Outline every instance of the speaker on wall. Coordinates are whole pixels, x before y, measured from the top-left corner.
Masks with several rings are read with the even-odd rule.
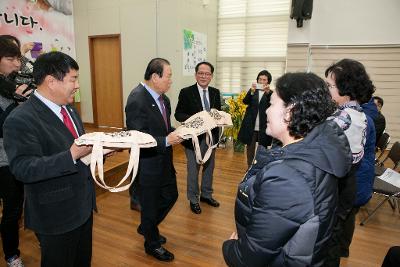
[[[292,0],[290,17],[291,19],[295,19],[297,23],[297,27],[302,27],[303,25],[303,20],[311,19],[313,6],[313,0]]]

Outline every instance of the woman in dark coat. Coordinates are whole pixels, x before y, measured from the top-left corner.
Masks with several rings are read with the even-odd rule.
[[[237,230],[223,245],[223,255],[228,266],[294,266],[323,266],[325,256],[322,249],[329,239],[332,229],[337,198],[337,180],[349,171],[352,161],[351,152],[346,136],[336,123],[327,119],[335,109],[335,105],[323,80],[311,73],[288,73],[278,79],[275,92],[271,95],[271,105],[267,111],[267,133],[282,142],[283,147],[277,147],[267,150],[261,146],[257,152],[254,163],[239,186],[235,208],[235,215]]]
[[[257,84],[253,83],[242,102],[247,106],[245,114],[238,136],[238,140],[247,145],[246,152],[247,150],[247,160],[248,168],[252,163],[256,148],[256,143],[265,147],[271,145],[272,138],[265,133],[266,127],[266,110],[270,104],[270,99],[272,92],[270,85],[272,78],[271,74],[266,70],[262,70],[257,76]]]

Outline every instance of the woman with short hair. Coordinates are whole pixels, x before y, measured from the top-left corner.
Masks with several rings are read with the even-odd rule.
[[[235,215],[237,234],[233,233],[230,239],[223,243],[223,255],[228,266],[323,266],[325,256],[323,248],[330,236],[332,229],[337,198],[337,186],[338,178],[343,176],[349,171],[352,159],[350,149],[345,135],[336,123],[327,119],[334,111],[336,107],[323,80],[313,73],[287,73],[277,80],[275,92],[271,95],[271,105],[267,111],[267,133],[282,142],[283,147],[275,147],[269,150],[260,147],[255,157],[255,161],[239,185],[235,208]]]
[[[253,83],[243,100],[243,104],[247,105],[246,111],[238,134],[238,140],[246,145],[247,161],[248,168],[250,167],[253,161],[256,149],[256,143],[265,147],[266,148],[271,145],[272,137],[266,134],[266,115],[265,110],[270,106],[270,99],[272,92],[270,86],[272,79],[272,75],[267,70],[263,70],[258,73],[256,81],[258,83]]]
[[[365,109],[361,105],[368,103],[370,101],[375,90],[375,87],[368,74],[363,64],[358,61],[351,59],[343,59],[329,66],[325,72],[326,82],[333,99],[338,104],[338,111],[333,114],[333,119],[343,130],[348,140],[352,152],[353,162],[353,166],[345,178],[340,180],[338,184],[338,203],[336,211],[336,221],[330,242],[327,247],[328,252],[328,256],[325,263],[325,267],[339,267],[340,263],[340,257],[349,257],[349,248],[352,238],[355,226],[355,217],[360,205],[364,205],[372,195],[374,175],[375,142],[375,135],[373,119],[366,115]]]

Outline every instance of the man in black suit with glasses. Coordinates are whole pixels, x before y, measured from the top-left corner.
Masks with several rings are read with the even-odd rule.
[[[210,111],[211,108],[221,110],[221,106],[220,91],[213,87],[209,86],[213,76],[214,68],[212,64],[208,62],[199,62],[195,68],[195,77],[197,82],[194,85],[184,88],[180,91],[179,98],[175,113],[175,117],[179,122],[183,122],[191,116],[203,110]],[[213,174],[215,162],[215,150],[214,148],[208,161],[203,165],[201,186],[199,191],[198,179],[200,166],[196,161],[195,154],[192,143],[189,139],[183,143],[185,147],[185,151],[187,159],[187,197],[190,203],[191,210],[196,214],[201,214],[201,209],[199,200],[213,207],[219,207],[219,202],[212,197],[213,189],[212,185],[213,181]],[[199,137],[200,148],[203,155],[207,148],[205,134]],[[214,143],[218,141],[219,129],[212,130]]]

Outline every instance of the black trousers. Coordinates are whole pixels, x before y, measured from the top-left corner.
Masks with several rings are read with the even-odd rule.
[[[350,171],[345,178],[340,178],[338,185],[338,203],[335,218],[335,223],[330,240],[325,248],[327,252],[324,267],[340,267],[340,258],[342,254],[346,252],[344,248],[346,243],[350,244],[354,229],[351,230],[351,225],[352,223],[354,228],[355,218],[355,214],[359,211],[353,207],[356,195],[356,179],[355,174],[358,168],[358,164],[352,166]],[[351,237],[347,236],[351,232]]]
[[[1,223],[1,234],[3,250],[6,260],[16,255],[20,256],[19,245],[19,221],[21,217],[23,208],[23,185],[12,175],[8,166],[3,166],[5,167],[0,167],[0,197],[2,200],[3,209]]]
[[[139,190],[139,186],[138,177],[136,177],[129,189],[130,199],[131,203],[133,204],[140,205]]]
[[[352,241],[353,236],[355,228],[356,215],[361,207],[353,207],[345,221],[344,221],[342,234],[339,240],[340,244],[340,246],[341,256],[345,255],[349,255],[349,248]]]
[[[177,184],[173,183],[174,184],[170,184],[162,186],[146,186],[140,185],[139,189],[140,193],[141,215],[141,223],[139,227],[143,231],[145,240],[145,248],[151,249],[155,249],[160,247],[158,226],[164,219],[175,203],[178,197]]]
[[[382,267],[396,267],[400,266],[400,246],[394,246],[389,249],[386,255],[382,264]]]
[[[247,164],[249,168],[251,166],[255,155],[256,146],[257,140],[258,142],[259,133],[258,131],[254,131],[252,137],[251,143],[246,147],[247,159]]]
[[[36,234],[40,244],[41,250],[41,267],[91,267],[92,245],[92,236],[93,216],[92,214],[85,223],[79,227],[69,232],[56,235]]]

